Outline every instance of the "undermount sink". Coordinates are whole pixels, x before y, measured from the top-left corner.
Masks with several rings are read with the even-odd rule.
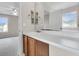
[[[37,31],[35,32],[40,33],[42,31]]]
[[[60,30],[48,29],[40,29],[43,31],[60,31]]]

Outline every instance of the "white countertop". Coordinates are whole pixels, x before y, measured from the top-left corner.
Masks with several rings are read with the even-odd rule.
[[[31,32],[24,35],[27,35],[33,38],[41,41],[49,44],[52,45],[65,49],[66,49],[73,52],[78,53],[79,53],[79,32],[70,32],[66,31],[68,32],[64,31],[43,31],[39,33],[37,32]]]

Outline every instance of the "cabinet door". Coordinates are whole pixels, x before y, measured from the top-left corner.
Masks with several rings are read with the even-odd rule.
[[[28,38],[28,56],[35,56],[35,42],[37,42],[33,39],[29,37]]]
[[[49,54],[49,45],[43,42],[39,41],[36,40],[36,56],[48,56]]]
[[[23,35],[23,51],[26,56],[27,54],[27,38],[28,40],[27,36]]]
[[[38,12],[38,24],[37,22],[36,24],[36,30],[39,30],[43,28],[44,24],[44,9],[41,3],[40,2],[36,2],[35,5],[35,11],[36,17]],[[37,19],[35,20],[36,22],[37,20]]]
[[[28,44],[27,48],[28,46],[27,51],[27,55],[30,56],[48,56],[49,54],[49,45],[43,42],[37,40],[30,37],[28,37]]]

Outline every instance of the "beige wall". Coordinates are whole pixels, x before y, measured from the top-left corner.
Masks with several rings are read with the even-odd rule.
[[[0,38],[12,37],[17,36],[18,36],[18,17],[16,16],[6,15],[0,14],[0,16],[3,16],[8,17],[8,32],[4,33],[0,33]]]

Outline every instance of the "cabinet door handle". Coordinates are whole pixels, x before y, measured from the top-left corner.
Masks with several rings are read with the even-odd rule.
[[[34,24],[34,13],[35,12],[31,11],[31,24]]]
[[[35,24],[38,24],[38,12],[35,12]]]

